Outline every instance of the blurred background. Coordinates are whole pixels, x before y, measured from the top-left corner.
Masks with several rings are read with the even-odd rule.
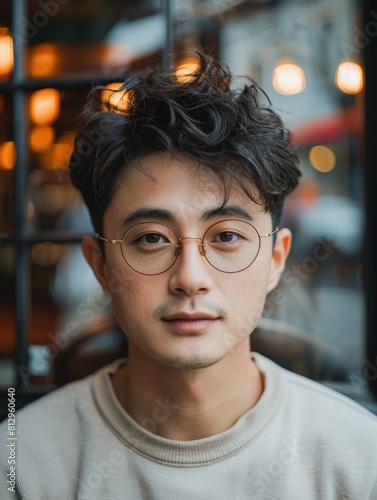
[[[236,75],[249,75],[265,89],[274,107],[294,133],[293,140],[299,154],[303,176],[300,187],[287,200],[282,223],[292,229],[295,241],[280,287],[268,296],[263,318],[251,341],[251,346],[288,368],[334,387],[375,411],[374,393],[377,377],[377,352],[375,328],[375,291],[376,275],[373,244],[375,183],[374,96],[377,25],[377,9],[373,11],[372,3],[351,0],[16,0],[2,0],[0,4],[0,385],[2,395],[8,386],[17,386],[19,406],[126,353],[128,348],[115,322],[109,300],[102,293],[80,253],[80,237],[93,232],[86,210],[70,182],[67,167],[76,132],[78,116],[93,82],[116,88],[128,72],[159,64],[170,65],[183,79],[197,64],[189,50],[205,51],[224,61]]]

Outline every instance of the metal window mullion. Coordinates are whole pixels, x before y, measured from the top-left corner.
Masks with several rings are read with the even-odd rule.
[[[12,31],[15,39],[13,81],[15,88],[13,96],[13,115],[14,139],[17,155],[14,173],[15,230],[18,237],[22,239],[26,233],[27,183],[27,118],[27,101],[25,93],[21,88],[17,87],[24,79],[25,53],[25,46],[23,34],[24,21],[27,17],[26,0],[18,0],[13,2],[12,19]],[[24,370],[27,365],[27,344],[30,307],[30,292],[29,247],[16,242],[15,265],[15,295],[16,353],[17,387],[22,388],[25,384],[23,376]]]
[[[374,234],[377,222],[375,206],[376,198],[377,172],[376,168],[377,146],[375,134],[375,122],[377,110],[377,102],[375,96],[375,91],[377,83],[377,70],[376,66],[377,46],[377,41],[376,37],[370,37],[364,49],[365,83],[364,109],[365,129],[364,137],[365,163],[364,177],[365,197],[365,209],[366,227],[364,243],[364,283],[366,298],[366,347],[369,366],[364,366],[364,383],[372,389],[377,399],[377,321],[376,315],[377,305],[377,272],[376,257],[377,247]],[[371,0],[366,0],[363,5],[363,18],[362,27],[371,22],[371,14],[375,3]]]
[[[170,66],[170,56],[172,52],[173,46],[173,34],[172,11],[172,0],[163,0],[163,12],[166,25],[165,26],[166,30],[165,35],[165,43],[163,49],[162,60],[162,64],[164,68],[168,69]]]

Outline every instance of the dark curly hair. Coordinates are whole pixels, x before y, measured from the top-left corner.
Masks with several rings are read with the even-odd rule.
[[[278,224],[285,197],[296,187],[300,174],[297,157],[292,148],[289,132],[278,115],[269,108],[270,102],[262,90],[249,78],[238,90],[230,88],[234,80],[228,68],[206,55],[197,54],[198,66],[194,73],[182,80],[173,72],[161,69],[151,70],[129,76],[113,94],[101,85],[92,90],[83,113],[84,126],[75,141],[75,147],[70,162],[70,172],[73,183],[80,191],[89,210],[94,228],[101,235],[103,227],[103,215],[112,198],[120,174],[127,165],[148,154],[164,151],[180,152],[212,170],[223,182],[225,201],[228,187],[235,181],[253,201],[262,205],[266,211],[271,213],[274,224]],[[267,101],[268,106],[263,105],[263,101]]]

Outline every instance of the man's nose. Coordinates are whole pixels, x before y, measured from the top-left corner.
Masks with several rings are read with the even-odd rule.
[[[206,294],[212,289],[213,285],[212,279],[210,273],[211,267],[204,256],[205,249],[200,238],[196,237],[185,237],[180,239],[178,250],[179,254],[177,260],[171,270],[171,276],[169,284],[170,290],[174,293],[186,294],[190,296],[197,294]]]

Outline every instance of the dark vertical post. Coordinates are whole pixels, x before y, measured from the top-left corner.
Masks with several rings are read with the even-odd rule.
[[[364,178],[365,194],[366,227],[365,244],[365,270],[364,275],[366,299],[367,357],[370,365],[365,368],[364,377],[377,397],[377,323],[376,319],[377,311],[377,266],[376,262],[377,254],[376,236],[377,222],[376,202],[377,188],[377,144],[376,137],[377,101],[376,97],[377,81],[377,38],[373,27],[367,32],[368,27],[376,25],[376,18],[371,16],[371,12],[376,12],[376,6],[374,0],[363,0],[363,23],[361,27],[368,39],[364,49],[365,81],[365,102],[364,106],[365,126],[365,174]]]
[[[168,69],[170,65],[170,56],[172,52],[173,46],[173,34],[172,11],[172,4],[171,0],[163,0],[163,13],[166,25],[166,30],[165,45],[163,49],[162,63],[164,67]]]
[[[23,34],[24,21],[27,15],[26,0],[18,0],[13,2],[12,21],[12,32],[14,36],[14,63],[13,82],[15,86],[13,101],[14,138],[17,156],[14,174],[14,183],[15,191],[14,195],[15,211],[15,229],[17,237],[16,246],[15,271],[15,295],[16,304],[15,308],[16,314],[15,322],[16,326],[16,350],[17,388],[25,385],[23,375],[24,368],[27,364],[27,340],[29,309],[29,276],[28,249],[24,243],[26,228],[27,188],[27,116],[26,111],[27,105],[25,93],[19,86],[24,79],[25,57],[25,46]]]

